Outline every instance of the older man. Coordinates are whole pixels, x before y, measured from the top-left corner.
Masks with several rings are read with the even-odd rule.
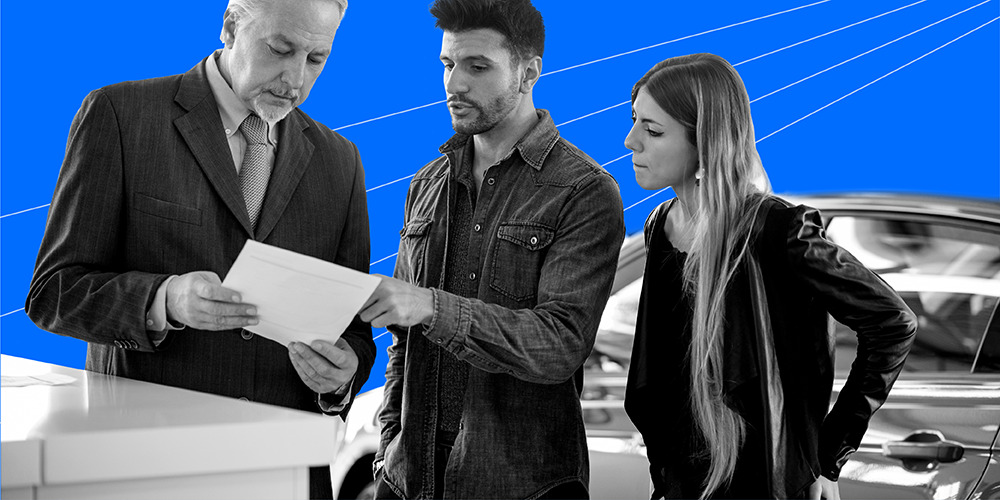
[[[27,315],[43,329],[89,341],[86,367],[90,370],[305,410],[344,414],[369,373],[375,355],[370,327],[356,318],[339,341],[283,346],[241,329],[257,322],[255,307],[221,286],[219,276],[226,273],[249,238],[368,272],[369,238],[363,170],[356,146],[298,109],[323,69],[346,6],[346,0],[231,0],[225,12],[221,38],[224,45],[185,74],[107,86],[88,95],[74,120],[26,304]],[[329,474],[313,470],[311,496],[331,497]]]
[[[528,0],[437,0],[430,10],[444,32],[440,54],[453,129],[458,133],[438,149],[444,155],[418,170],[410,185],[395,278],[384,278],[360,316],[375,326],[391,325],[394,338],[387,369],[381,443],[375,461],[377,498],[585,498],[588,494],[588,454],[580,402],[583,365],[593,346],[598,324],[612,284],[624,229],[621,199],[614,179],[588,156],[561,137],[547,111],[534,108],[533,89],[541,73],[544,32],[542,17]]]

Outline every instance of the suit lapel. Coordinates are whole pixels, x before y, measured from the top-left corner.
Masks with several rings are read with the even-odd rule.
[[[214,189],[246,232],[252,237],[253,233],[243,196],[239,184],[239,180],[226,137],[222,132],[223,128],[217,104],[211,92],[205,72],[204,61],[184,75],[175,100],[189,112],[173,121]]]
[[[273,229],[285,210],[294,192],[311,162],[314,146],[303,132],[309,125],[296,108],[281,123],[277,152],[259,219],[255,239],[263,242]]]

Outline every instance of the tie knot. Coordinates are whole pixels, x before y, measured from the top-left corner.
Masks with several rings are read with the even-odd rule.
[[[266,124],[260,117],[255,114],[251,113],[244,120],[240,125],[240,129],[244,136],[248,144],[266,144]]]

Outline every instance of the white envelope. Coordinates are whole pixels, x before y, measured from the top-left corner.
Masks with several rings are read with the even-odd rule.
[[[243,302],[256,306],[259,323],[245,329],[285,345],[293,340],[308,344],[315,340],[323,340],[333,343],[337,341],[380,282],[379,278],[326,261],[248,239],[223,282],[223,286],[240,293]]]

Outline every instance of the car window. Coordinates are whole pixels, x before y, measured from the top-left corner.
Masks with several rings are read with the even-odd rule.
[[[1000,373],[1000,307],[994,309],[986,335],[981,345],[977,354],[974,370],[977,373]]]
[[[828,238],[847,250],[879,275],[896,290],[918,317],[918,333],[903,371],[970,371],[981,341],[1000,294],[1000,234],[942,223],[882,217],[836,216],[831,218],[827,228]],[[838,372],[848,370],[856,352],[857,341],[854,332],[836,323]]]

